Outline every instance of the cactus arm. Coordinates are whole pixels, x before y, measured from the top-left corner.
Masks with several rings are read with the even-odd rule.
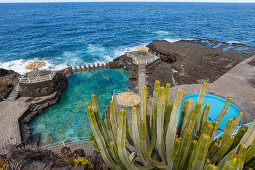
[[[213,129],[210,139],[210,143],[212,143],[218,130],[219,124],[219,122],[217,121],[215,121],[212,123]]]
[[[249,160],[249,163],[244,167],[251,168],[251,170],[253,170],[255,166],[255,161],[255,157],[253,157],[254,159],[253,158],[250,162]]]
[[[193,101],[192,99],[188,99],[188,102],[185,109],[185,115],[181,130],[181,135],[183,138],[182,134],[184,134],[184,133],[187,128],[189,124],[191,115],[192,115],[193,109]]]
[[[206,93],[207,84],[208,83],[204,82],[200,91],[199,94],[198,98],[197,103],[201,103],[203,107],[204,103],[203,101]],[[197,135],[199,130],[200,115],[199,113],[199,116],[197,120],[196,121],[194,131]]]
[[[229,152],[235,148],[240,142],[240,141],[244,135],[247,131],[248,130],[248,126],[246,125],[242,125],[241,127],[235,136],[234,141],[229,150]]]
[[[197,154],[195,155],[195,159],[193,164],[192,166],[192,170],[202,170],[204,166],[205,160],[207,153],[209,145],[210,139],[211,138],[207,135],[205,135],[201,141],[198,147]]]
[[[214,143],[211,148],[210,148],[207,156],[209,159],[213,157],[211,156],[214,156],[217,151],[219,147],[219,143],[214,142]]]
[[[148,134],[149,140],[150,142],[152,138],[152,132],[150,124],[150,114],[147,113],[146,116],[146,126]]]
[[[181,136],[181,130],[185,115],[185,112],[186,106],[188,102],[187,100],[186,100],[183,105],[183,108],[182,108],[180,117],[179,122],[177,133],[177,135]]]
[[[225,165],[224,170],[237,170],[238,168],[238,163],[239,165],[238,160],[238,158],[234,157],[226,164],[226,167]]]
[[[211,125],[211,122],[207,120],[204,125],[201,129],[199,136],[200,135],[205,134],[207,129],[208,129],[209,125],[210,123]]]
[[[95,95],[93,95],[95,94],[91,95],[92,105],[93,110],[99,110],[97,102],[97,99]]]
[[[90,101],[86,101],[87,107],[92,107],[91,102]]]
[[[95,149],[99,151],[99,149],[97,144],[92,134],[90,132],[89,137],[89,138],[91,142]]]
[[[201,108],[202,104],[201,106],[201,103],[197,103],[195,106],[195,107],[192,113],[188,127],[188,129],[194,130],[193,129],[195,125],[195,123],[198,118]]]
[[[199,132],[200,132],[202,127],[204,127],[204,126],[207,121],[207,120],[209,113],[210,109],[210,105],[208,104],[206,104],[203,110],[202,115],[200,121],[200,125]]]
[[[206,169],[211,163],[211,161],[207,158],[206,157],[204,165],[204,169]]]
[[[246,133],[241,140],[240,143],[245,145],[247,147],[251,144],[255,137],[255,118],[253,122],[254,123],[252,123]]]
[[[110,118],[112,126],[112,130],[115,138],[117,138],[117,118],[115,110],[114,102],[112,99],[109,103],[110,113]]]
[[[105,120],[104,120],[106,127],[108,133],[111,140],[114,141],[115,141],[114,135],[113,134],[111,125],[110,120],[109,113],[108,109],[105,109]]]
[[[132,110],[132,133],[135,146],[136,150],[137,151],[139,156],[143,163],[144,161],[145,163],[145,161],[142,154],[141,149],[139,142],[140,141],[139,136],[138,120],[137,109],[135,106]]]
[[[95,113],[93,111],[92,107],[88,107],[87,109],[89,120],[91,127],[92,130],[94,135],[95,135],[96,142],[98,146],[99,150],[101,153],[102,157],[108,166],[113,169],[120,169],[120,168],[112,159],[109,153],[107,147],[106,149],[106,144],[98,126],[99,121],[97,124]]]
[[[181,148],[181,157],[179,165],[179,169],[182,169],[184,167],[185,161],[187,157],[190,146],[191,141],[192,137],[192,131],[190,130],[186,130],[185,133]]]
[[[253,141],[249,147],[245,154],[245,156],[244,159],[245,157],[244,162],[247,163],[255,154],[255,139],[253,139]]]
[[[244,145],[240,144],[239,146],[239,150],[237,154],[239,154],[237,155],[243,159],[245,158],[245,154],[247,149]]]
[[[243,113],[241,112],[239,112],[237,116],[233,119],[232,130],[231,128],[230,134],[233,134],[240,122],[242,117],[243,117]]]
[[[173,106],[173,104],[168,103],[167,107],[166,108],[164,119],[164,141],[165,139],[167,130],[168,124],[170,120],[170,117]]]
[[[95,117],[99,128],[101,133],[103,136],[106,143],[109,144],[110,142],[110,140],[104,125],[101,117],[98,110],[94,110]]]
[[[182,90],[178,90],[175,99],[173,107],[170,118],[170,121],[168,125],[166,137],[166,151],[170,151],[172,149],[176,133],[177,129],[177,125],[178,119],[179,111],[182,101],[183,96],[183,92]],[[171,155],[171,152],[166,152],[166,156],[167,160],[169,160]]]
[[[227,163],[232,159],[233,155],[231,154],[232,155],[226,155],[223,159],[223,161],[222,159],[218,165],[218,168],[219,170],[223,170]]]
[[[213,164],[214,163],[225,154],[231,145],[232,145],[234,138],[233,136],[230,136],[223,146],[221,147],[220,148],[212,158],[211,160]]]
[[[156,127],[157,129],[157,113],[158,97],[159,93],[160,83],[157,79],[155,82],[153,95],[152,110],[152,124],[151,122],[152,136],[153,134],[152,139],[155,140],[156,138],[157,132]],[[152,146],[154,143],[156,142],[152,143]]]
[[[128,121],[126,117],[126,136],[128,141],[130,145],[135,146],[134,143],[134,142],[130,134],[129,128],[128,125]]]
[[[227,140],[229,137],[229,136],[233,135],[230,133],[232,127],[233,121],[233,119],[229,119],[226,124],[225,127],[222,137],[221,141],[220,146],[224,145],[224,144]]]
[[[226,114],[232,100],[231,98],[228,98],[225,104],[219,114],[215,120],[216,121],[220,122],[219,123],[219,125]]]
[[[126,133],[126,122],[125,111],[121,109],[119,119],[117,135],[117,141],[118,151],[119,157],[124,166],[128,169],[132,169],[137,170],[139,169],[131,162],[130,161],[128,157],[128,154],[125,147]]]
[[[165,89],[164,87],[160,87],[159,98],[157,109],[157,137],[156,144],[157,150],[163,162],[166,162],[165,157],[165,150],[164,135],[164,131],[163,126],[164,122],[165,104]]]
[[[189,165],[192,164],[192,163],[194,159],[195,153],[198,143],[196,140],[193,140],[191,143],[187,157],[185,161],[185,163],[183,169],[188,169]]]
[[[121,168],[121,169],[125,169],[124,165],[122,164],[118,154],[118,150],[116,145],[115,142],[112,141],[110,144],[110,149],[112,154],[115,161]]]
[[[174,160],[176,156],[177,156],[181,146],[181,142],[177,137],[174,142],[173,149],[171,150],[172,152],[171,156],[168,162],[168,167],[166,168],[170,170],[173,169],[174,161]]]
[[[170,92],[171,84],[169,83],[167,83],[166,86],[165,101],[165,106],[169,105],[167,104],[170,103]]]
[[[140,94],[141,98],[141,107],[140,112],[141,120],[145,120],[146,123],[146,104],[147,98],[145,98],[146,96],[145,92],[146,94],[146,86],[145,86],[141,88],[141,96]]]
[[[177,154],[174,159],[173,168],[171,169],[179,169],[178,166],[180,161],[181,153],[181,147],[180,147]],[[180,138],[181,144],[180,144],[182,147],[182,140],[181,139],[183,138]]]

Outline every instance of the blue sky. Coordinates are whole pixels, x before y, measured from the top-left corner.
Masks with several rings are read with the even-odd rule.
[[[142,2],[140,1],[147,2],[221,2],[238,3],[255,3],[255,0],[0,0],[0,3],[14,3],[21,2],[19,3],[26,2],[110,2]]]

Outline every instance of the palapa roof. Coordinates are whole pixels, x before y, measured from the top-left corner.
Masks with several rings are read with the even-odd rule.
[[[139,105],[141,101],[140,96],[135,93],[131,92],[125,92],[118,94],[116,97],[117,103],[122,106],[125,107],[133,107]]]
[[[26,66],[26,69],[37,70],[37,69],[42,67],[46,65],[46,63],[44,62],[38,61],[36,61]]]
[[[139,46],[135,48],[139,51],[146,51],[146,52],[150,49],[148,47],[144,46]]]

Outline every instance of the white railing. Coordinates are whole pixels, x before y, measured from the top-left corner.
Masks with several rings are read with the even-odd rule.
[[[20,84],[21,83],[35,83],[45,81],[52,80],[54,76],[54,74],[50,74],[42,76],[30,77],[19,77],[18,79]]]

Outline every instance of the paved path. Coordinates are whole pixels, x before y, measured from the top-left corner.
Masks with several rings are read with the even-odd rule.
[[[139,95],[140,93],[141,87],[145,86],[146,84],[146,70],[145,66],[147,65],[143,64],[139,64],[138,67],[138,83]]]
[[[11,147],[13,145],[17,145],[21,143],[21,140],[19,123],[18,119],[28,110],[29,105],[36,103],[39,103],[43,101],[47,98],[51,98],[55,97],[56,93],[52,94],[52,95],[44,97],[39,97],[32,100],[29,99],[31,98],[25,97],[21,97],[14,101],[4,101],[0,102],[0,150],[0,154],[6,154]]]

